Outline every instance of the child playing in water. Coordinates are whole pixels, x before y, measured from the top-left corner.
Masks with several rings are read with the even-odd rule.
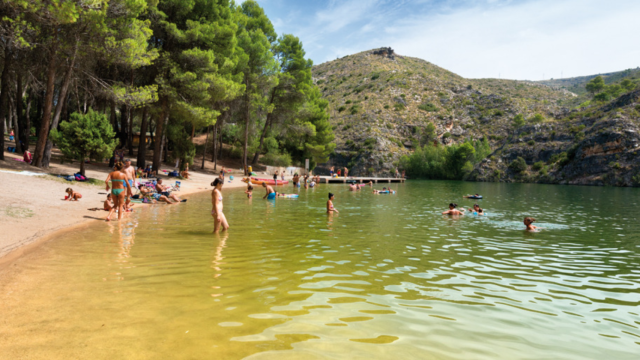
[[[334,212],[339,213],[339,211],[338,210],[334,208],[333,204],[334,194],[330,193],[328,195],[329,200],[327,202],[327,213],[332,213]]]
[[[473,207],[473,209],[469,209],[469,211],[470,211],[477,215],[484,215],[484,212],[482,208],[480,208],[478,204],[474,204]]]
[[[65,201],[69,201],[72,200],[77,201],[82,198],[82,195],[80,193],[74,192],[71,188],[67,188],[66,191],[67,195],[68,194],[65,200]]]
[[[524,222],[525,227],[526,225],[526,230],[529,231],[537,231],[538,228],[535,226],[531,224],[536,221],[536,219],[531,217],[525,217]]]
[[[252,194],[253,188],[251,184],[248,184],[247,190],[244,192],[246,193],[248,198],[250,199],[252,198]]]
[[[105,211],[111,211],[114,205],[111,198],[111,193],[108,193],[105,201],[103,207]]]
[[[454,203],[450,203],[449,208],[449,210],[442,213],[444,215],[464,215],[464,209],[460,210],[456,209],[458,205]]]

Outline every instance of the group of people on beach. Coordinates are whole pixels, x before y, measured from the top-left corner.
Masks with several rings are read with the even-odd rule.
[[[110,221],[114,212],[118,211],[118,219],[122,218],[123,213],[132,211],[133,204],[130,202],[134,196],[139,199],[151,203],[163,202],[169,204],[176,204],[184,201],[171,192],[171,186],[163,184],[162,179],[158,179],[154,182],[153,187],[136,184],[136,171],[131,164],[131,160],[127,159],[123,162],[118,162],[114,164],[113,171],[109,173],[105,182],[108,194],[103,206],[104,211],[110,211],[105,221]],[[139,194],[133,195],[134,189],[138,190]]]

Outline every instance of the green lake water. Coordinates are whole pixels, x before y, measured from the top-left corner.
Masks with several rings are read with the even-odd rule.
[[[223,190],[225,213],[232,229],[225,235],[213,235],[210,194],[193,195],[185,205],[145,207],[120,223],[96,223],[42,245],[0,276],[3,303],[0,308],[0,358],[5,358],[183,359],[638,359],[640,352],[640,189],[418,181],[392,185],[396,195],[372,195],[368,189],[354,194],[340,184],[299,191],[300,199],[263,200],[260,188],[249,201],[241,190]],[[440,215],[452,200],[468,209],[475,201],[461,199],[466,193],[481,193],[486,199],[478,201],[488,214],[484,217],[470,215],[454,218]],[[523,217],[534,216],[542,232],[524,232]],[[336,193],[335,206],[341,214],[326,215],[327,191]]]

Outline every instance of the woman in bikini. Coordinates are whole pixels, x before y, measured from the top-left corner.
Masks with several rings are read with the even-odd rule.
[[[127,195],[131,197],[131,187],[127,179],[127,175],[122,172],[124,165],[121,161],[115,164],[114,169],[108,176],[105,182],[107,191],[111,190],[111,192],[114,205],[111,209],[105,221],[110,221],[113,213],[117,208],[118,214],[118,219],[120,220],[122,216],[124,203],[125,203],[125,190],[127,190]],[[111,184],[111,189],[110,188],[110,182]]]
[[[334,213],[339,213],[339,211],[338,210],[334,208],[333,204],[334,194],[330,193],[328,195],[329,200],[327,202],[327,213],[332,214],[330,213],[336,212]]]
[[[221,192],[222,187],[224,183],[221,179],[215,179],[211,185],[215,187],[212,192],[212,202],[213,208],[211,213],[214,220],[214,233],[218,233],[222,224],[223,231],[226,231],[229,227],[225,216],[223,213],[223,198]]]

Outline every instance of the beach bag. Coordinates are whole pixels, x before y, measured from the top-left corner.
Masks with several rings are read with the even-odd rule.
[[[83,176],[79,173],[75,174],[74,173],[75,180],[78,181],[82,182],[86,181],[86,177]]]

